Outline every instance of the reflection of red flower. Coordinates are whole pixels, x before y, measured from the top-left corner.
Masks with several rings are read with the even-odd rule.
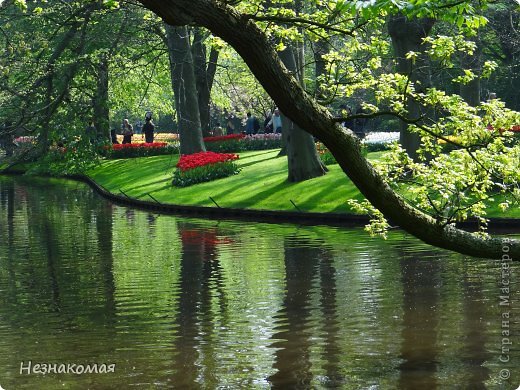
[[[181,155],[180,159],[176,166],[178,168],[182,171],[186,171],[194,168],[225,162],[236,160],[240,157],[236,154],[226,153],[204,152],[201,152],[188,155]]]
[[[221,244],[228,244],[234,242],[231,238],[227,237],[218,237],[215,230],[181,230],[181,240],[183,244],[203,245],[214,246]]]
[[[231,134],[229,135],[221,136],[207,137],[203,138],[204,142],[210,142],[227,141],[235,139],[239,140],[240,139],[244,138],[246,136],[243,134]]]

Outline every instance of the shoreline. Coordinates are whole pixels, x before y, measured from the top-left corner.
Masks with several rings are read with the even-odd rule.
[[[161,203],[150,195],[150,200],[144,200],[131,197],[122,192],[119,194],[108,191],[103,186],[87,175],[64,175],[57,177],[82,182],[86,184],[102,197],[122,206],[129,206],[139,209],[152,211],[163,214],[176,215],[188,215],[194,217],[213,219],[226,219],[270,223],[287,223],[307,225],[324,225],[348,227],[361,227],[367,224],[370,219],[368,215],[362,215],[347,213],[338,213],[330,212],[322,213],[314,212],[238,208],[220,207],[215,203],[215,207],[188,205],[182,205],[170,203]],[[520,230],[520,218],[503,218],[491,217],[488,223],[488,231],[493,232]],[[469,220],[455,224],[457,227],[473,231],[478,228],[478,220]],[[9,176],[23,175],[26,171],[13,169],[8,171],[0,171],[0,175]]]

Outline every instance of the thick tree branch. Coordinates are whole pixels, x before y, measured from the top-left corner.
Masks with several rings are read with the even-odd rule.
[[[477,257],[500,258],[506,246],[511,257],[520,260],[520,241],[511,239],[491,238],[483,238],[451,226],[443,226],[430,216],[407,204],[405,200],[391,188],[363,156],[359,142],[352,132],[341,127],[327,109],[321,106],[309,95],[304,91],[299,83],[283,65],[266,36],[254,22],[220,1],[200,0],[140,0],[141,3],[162,17],[166,22],[175,24],[189,20],[208,29],[229,43],[245,61],[253,73],[278,105],[282,112],[302,128],[320,139],[334,155],[341,167],[368,200],[393,223],[398,222],[401,227],[425,242],[437,246]]]

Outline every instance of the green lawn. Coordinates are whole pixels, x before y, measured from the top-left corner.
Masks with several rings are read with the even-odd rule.
[[[168,203],[216,207],[209,197],[211,197],[222,207],[279,210],[295,210],[291,200],[303,211],[314,212],[350,212],[345,200],[352,198],[364,199],[359,192],[337,165],[331,166],[327,175],[300,183],[288,183],[286,179],[287,175],[287,159],[283,157],[277,158],[278,151],[255,151],[241,153],[237,164],[243,168],[239,175],[183,188],[176,188],[171,185],[172,173],[178,157],[163,156],[107,161],[87,174],[108,190],[117,193],[121,190],[131,197],[150,200],[149,193],[161,203]]]
[[[172,174],[179,156],[162,156],[103,161],[101,165],[89,171],[88,175],[107,190],[117,194],[121,191],[131,197],[151,201],[149,194],[162,203],[216,207],[209,197],[214,199],[221,207],[295,211],[295,207],[291,201],[302,211],[313,212],[352,212],[346,203],[347,198],[362,200],[363,196],[341,170],[338,165],[329,166],[330,171],[325,176],[299,183],[290,183],[286,182],[287,172],[287,159],[283,157],[277,158],[278,150],[269,151],[253,151],[241,153],[237,164],[243,168],[240,174],[230,177],[179,189],[171,185]],[[513,208],[502,214],[498,206],[501,201],[501,197],[495,197],[495,202],[488,208],[488,217],[520,218],[520,207]],[[378,159],[383,152],[369,153],[369,159]]]
[[[337,165],[328,166],[330,170],[325,176],[298,183],[290,183],[286,182],[287,172],[287,159],[283,157],[277,158],[278,150],[270,151],[254,151],[241,153],[237,164],[243,168],[239,175],[183,188],[176,188],[171,185],[172,174],[179,156],[162,156],[105,161],[98,167],[88,172],[89,176],[106,189],[114,193],[122,191],[129,196],[139,199],[150,200],[149,194],[162,203],[216,207],[210,196],[222,207],[295,211],[293,201],[300,210],[310,212],[352,212],[346,203],[347,199],[363,199],[362,195]],[[497,206],[501,200],[497,197],[488,210],[488,217],[501,217],[520,218],[520,208],[515,208],[502,213]],[[370,159],[380,158],[381,152],[368,154]]]

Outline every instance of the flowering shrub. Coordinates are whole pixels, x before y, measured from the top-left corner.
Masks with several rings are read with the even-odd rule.
[[[392,143],[399,140],[400,132],[371,132],[363,139],[362,144],[366,153],[390,150]]]
[[[268,134],[256,134],[252,135],[234,134],[224,136],[210,137],[203,138],[207,149],[208,150],[218,152],[236,152],[248,150],[263,150],[280,148],[281,146],[282,135],[280,134],[266,133]]]
[[[210,137],[206,137],[203,139],[205,143],[234,140],[237,139],[242,139],[246,136],[243,134],[229,134],[231,135],[216,136]]]
[[[210,137],[206,137],[203,139],[207,150],[215,152],[236,152],[244,150],[242,146],[241,140],[246,136],[242,134],[230,134],[230,135]]]
[[[34,136],[22,136],[15,138],[13,141],[16,145],[21,147],[22,146],[26,144],[34,144],[36,141],[36,137]]]
[[[182,155],[176,166],[178,168],[174,171],[172,184],[179,187],[184,187],[195,184],[233,175],[238,173],[239,169],[233,161],[239,158],[237,154],[217,153],[209,151],[210,152],[201,152],[189,155]]]
[[[266,133],[264,134],[255,134],[246,136],[243,141],[245,150],[264,150],[282,148],[282,134],[278,133]]]
[[[142,143],[120,144],[115,144],[103,147],[103,151],[107,153],[107,157],[114,158],[121,158],[144,157],[168,154],[175,153],[178,149],[176,146],[168,144],[164,142],[155,142],[153,143]]]

